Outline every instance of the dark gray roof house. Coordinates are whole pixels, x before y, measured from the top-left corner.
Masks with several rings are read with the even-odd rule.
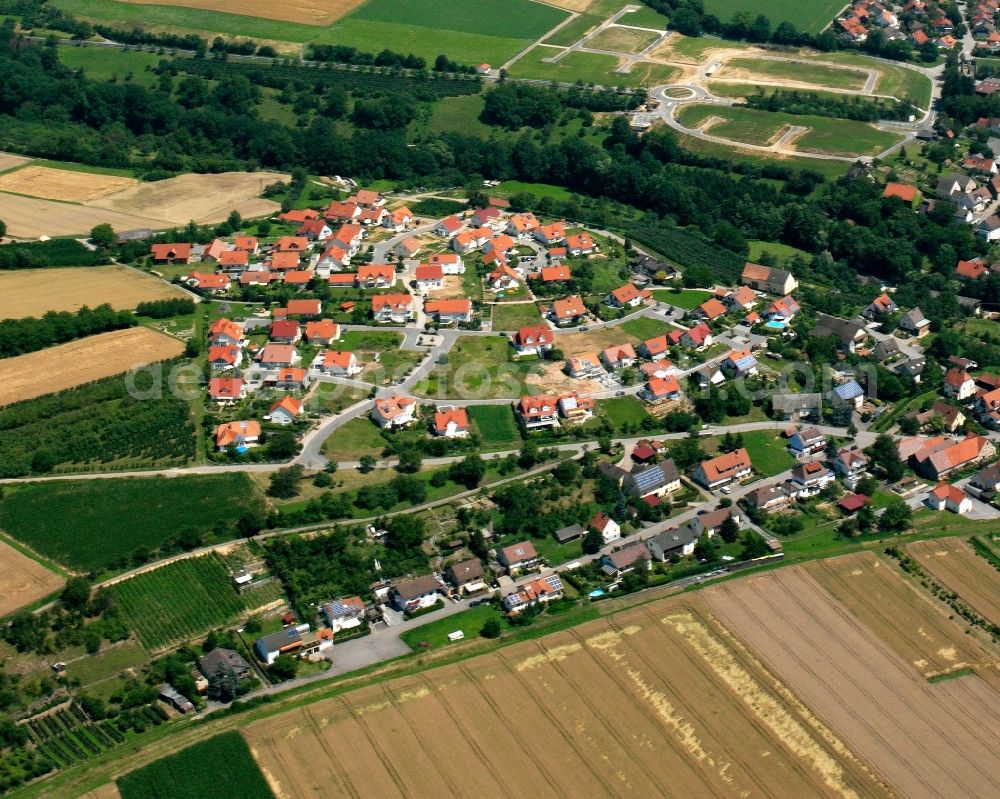
[[[822,395],[818,393],[802,393],[800,394],[776,394],[771,397],[772,408],[776,416],[780,416],[787,420],[798,417],[800,418],[822,412]]]
[[[814,337],[832,336],[838,339],[842,346],[852,351],[856,345],[865,339],[867,334],[864,328],[858,323],[821,313],[817,317],[817,322],[810,335]]]
[[[237,652],[233,650],[219,647],[211,651],[199,660],[198,667],[202,674],[209,679],[213,676],[221,665],[229,669],[239,680],[249,676],[250,672],[250,664]]]
[[[876,360],[881,363],[898,354],[901,352],[898,341],[894,337],[890,337],[878,342],[873,349],[873,355]]]
[[[581,537],[585,532],[583,527],[579,524],[575,524],[563,528],[555,532],[554,536],[558,543],[565,543]]]
[[[645,466],[638,466],[630,472],[611,464],[601,464],[601,471],[610,479],[620,483],[623,489],[641,496],[645,496],[659,492],[679,483],[680,473],[672,459],[666,459],[658,463]]]
[[[649,551],[653,559],[663,562],[675,555],[681,557],[688,553],[693,547],[699,536],[688,524],[679,528],[665,531],[647,541]]]

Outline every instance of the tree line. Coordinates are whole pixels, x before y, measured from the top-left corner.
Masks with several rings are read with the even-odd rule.
[[[40,318],[32,317],[0,320],[0,358],[6,358],[32,352],[76,339],[138,325],[135,317],[130,311],[117,311],[108,304],[103,304],[91,309],[85,306],[75,313],[50,311]]]
[[[877,98],[871,99],[855,96],[834,97],[821,95],[815,92],[777,89],[769,93],[759,87],[756,93],[745,98],[748,107],[773,112],[781,112],[799,115],[810,115],[873,122],[881,119],[894,120],[906,120],[917,111],[909,101],[899,102]]]

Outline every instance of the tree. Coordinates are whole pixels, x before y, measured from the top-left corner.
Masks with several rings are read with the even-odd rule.
[[[281,654],[275,660],[269,668],[269,675],[277,681],[282,681],[292,679],[296,676],[300,662],[290,654]]]
[[[103,249],[110,249],[116,244],[117,240],[116,234],[110,224],[100,224],[92,228],[90,234],[90,241],[97,247]]]
[[[376,465],[376,459],[372,456],[367,454],[362,456],[359,461],[359,471],[363,473],[368,473],[374,470]]]
[[[597,553],[603,547],[603,535],[598,531],[594,529],[589,529],[584,537],[582,545],[582,549],[584,553],[591,554]]]
[[[419,450],[414,447],[407,447],[399,453],[396,468],[397,472],[412,474],[419,471],[422,463],[422,458]]]
[[[694,554],[695,558],[700,561],[711,562],[715,561],[717,557],[716,549],[709,538],[707,534],[703,533],[699,538],[695,545]]]
[[[448,472],[448,477],[455,482],[460,484],[471,490],[479,485],[486,472],[486,463],[479,454],[471,454],[457,462],[450,465]]]
[[[83,611],[87,605],[90,597],[91,589],[90,581],[87,578],[80,576],[69,578],[59,596],[60,603],[68,610],[73,611]]]
[[[483,637],[489,639],[494,639],[499,638],[502,632],[502,628],[499,619],[491,618],[486,621],[481,629],[480,634]]]
[[[524,469],[529,469],[536,465],[539,461],[539,449],[537,444],[533,441],[528,440],[524,443],[520,451],[518,458],[518,465]]]
[[[727,543],[732,543],[736,541],[739,535],[739,526],[732,515],[728,515],[720,526],[719,530],[719,534],[723,541]]]
[[[869,503],[865,503],[859,510],[856,516],[856,525],[858,530],[862,533],[867,533],[873,530],[877,523],[877,518],[874,507]]]
[[[241,537],[249,538],[257,534],[264,527],[264,521],[263,514],[259,511],[253,510],[245,513],[238,520],[236,526],[237,530]]]
[[[299,483],[303,476],[304,469],[301,464],[277,470],[271,477],[269,486],[267,490],[268,495],[276,498],[285,499],[295,497],[299,492]]]
[[[330,487],[333,483],[333,478],[327,471],[321,471],[316,474],[313,480],[313,484],[317,487],[324,488]]]
[[[7,228],[6,223],[2,220],[0,220],[0,239],[3,239],[5,237]]]
[[[902,478],[905,470],[899,456],[897,445],[891,437],[885,434],[880,434],[869,449],[869,455],[872,461],[884,471],[886,479],[890,482],[895,482]]]
[[[268,455],[275,460],[285,460],[293,457],[299,452],[300,446],[299,442],[294,433],[290,431],[284,430],[268,436],[267,449]]]
[[[888,506],[883,512],[881,519],[881,528],[896,532],[903,532],[911,526],[912,516],[912,511],[906,503],[902,502],[896,502]]]
[[[741,555],[742,559],[747,560],[764,556],[769,554],[770,550],[764,538],[753,530],[746,530],[743,535]]]

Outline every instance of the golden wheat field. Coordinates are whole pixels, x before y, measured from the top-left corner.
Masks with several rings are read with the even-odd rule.
[[[4,542],[0,540],[0,618],[20,608],[30,604],[59,590],[64,584],[63,578]]]
[[[29,165],[0,175],[0,192],[8,192],[42,198],[67,202],[86,202],[133,185],[139,182],[132,178]]]

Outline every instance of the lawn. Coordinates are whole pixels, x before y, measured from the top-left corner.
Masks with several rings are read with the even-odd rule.
[[[653,296],[656,301],[666,303],[686,310],[690,310],[699,306],[712,296],[712,292],[704,290],[694,289],[684,289],[677,291],[670,289],[653,289]]]
[[[628,278],[622,278],[622,270],[629,271],[622,258],[608,260],[597,260],[590,262],[593,274],[591,289],[592,294],[605,295],[624,284]],[[605,243],[601,248],[607,251],[608,245],[615,246],[613,242]]]
[[[111,589],[126,626],[134,631],[142,644],[152,650],[182,643],[199,636],[211,629],[237,619],[241,614],[254,609],[260,604],[253,592],[241,594],[234,587],[228,570],[218,553],[181,560],[114,584]],[[280,595],[280,583],[273,581],[274,593]]]
[[[829,159],[819,159],[791,156],[783,153],[751,152],[738,149],[738,145],[731,146],[709,141],[678,133],[678,143],[688,151],[711,157],[716,157],[739,163],[757,167],[764,167],[778,163],[792,168],[815,171],[831,181],[840,178],[850,169],[849,162]]]
[[[539,46],[527,52],[510,67],[509,72],[512,77],[518,78],[573,83],[580,80],[585,83],[614,87],[635,87],[668,83],[680,72],[675,68],[663,65],[645,64],[636,65],[635,72],[626,74],[614,72],[620,60],[614,56],[583,52],[572,52],[553,64],[542,60],[559,54],[560,49],[543,46]]]
[[[122,799],[155,799],[159,797],[174,799],[203,799],[208,792],[216,799],[275,799],[253,758],[245,741],[237,731],[220,734],[122,776],[116,781]]]
[[[438,365],[415,391],[420,394],[440,399],[449,398],[467,399],[514,398],[520,396],[523,379],[536,365],[536,361],[525,360],[516,362],[512,360],[513,351],[505,336],[466,336],[458,339],[447,357],[447,363]]]
[[[328,459],[336,461],[354,461],[359,460],[361,456],[367,454],[378,458],[387,442],[381,437],[379,428],[366,416],[351,420],[337,428],[335,432],[326,439],[322,446],[322,452]]]
[[[783,441],[775,431],[751,431],[742,434],[744,445],[757,472],[769,477],[791,469],[797,462],[788,452]]]
[[[759,77],[813,84],[820,88],[827,88],[859,91],[863,89],[867,80],[867,74],[859,70],[795,61],[775,61],[747,57],[749,58],[736,58],[726,62],[724,66],[716,75],[723,80],[733,71],[737,70],[747,73],[752,73],[752,77]]]
[[[492,321],[492,329],[497,332],[506,331],[515,331],[524,326],[543,323],[541,315],[535,303],[501,303],[493,306]]]
[[[215,535],[212,530],[220,522],[236,522],[245,512],[263,507],[263,498],[254,483],[244,473],[166,478],[123,478],[35,483],[6,487],[0,506],[0,526],[11,536],[69,568],[96,573],[125,567],[134,555],[148,560],[149,555],[185,530],[191,529],[210,540],[228,540],[229,534]]]
[[[613,398],[597,399],[597,408],[614,427],[616,432],[621,432],[623,425],[639,425],[649,416],[644,405],[636,397],[627,396]]]
[[[534,539],[533,542],[539,555],[546,560],[549,565],[553,566],[572,561],[581,557],[583,553],[582,546],[583,542],[582,538],[562,544],[558,543],[551,535],[540,539]]]
[[[876,155],[901,140],[901,135],[881,131],[868,124],[856,121],[807,116],[800,116],[792,118],[812,129],[796,139],[795,145],[798,150],[844,155]]]
[[[520,447],[522,441],[511,406],[505,405],[491,405],[469,406],[466,412],[479,434],[483,451],[491,451],[515,449]]]
[[[692,104],[681,107],[676,116],[680,123],[692,129],[700,128],[708,119],[715,119],[706,130],[708,134],[737,142],[758,145],[768,145],[787,124],[782,115],[748,109],[734,108],[721,109],[715,106]]]
[[[673,329],[671,326],[659,320],[647,317],[641,317],[629,320],[618,326],[620,330],[641,340],[646,340],[664,334],[669,330]]]
[[[729,22],[737,13],[747,13],[752,20],[763,13],[770,21],[773,30],[783,21],[787,21],[795,25],[798,30],[814,34],[822,31],[845,4],[839,0],[806,0],[802,2],[795,0],[706,0],[704,7],[705,12],[716,16],[724,22]]]
[[[309,407],[318,411],[323,414],[335,414],[360,401],[368,398],[369,391],[340,383],[324,383],[319,384],[310,398]]]
[[[531,183],[512,180],[502,182],[491,191],[492,195],[508,197],[520,193],[530,193],[539,198],[547,197],[554,200],[567,200],[573,197],[573,193],[562,187],[543,183]]]
[[[414,650],[424,650],[454,644],[448,638],[449,634],[456,631],[463,631],[465,639],[474,639],[479,637],[481,628],[489,618],[503,622],[503,618],[496,608],[488,603],[424,625],[418,628],[403,632],[399,638]]]
[[[121,644],[104,649],[94,655],[85,657],[68,664],[67,675],[84,686],[115,676],[126,669],[141,665],[149,659],[149,654],[141,645],[133,641],[127,641]]]
[[[428,134],[437,135],[447,132],[459,132],[465,135],[474,135],[485,139],[498,132],[502,132],[501,128],[495,127],[482,123],[479,119],[486,101],[482,95],[474,94],[443,98],[434,102],[425,129]]]
[[[587,41],[586,46],[593,49],[636,54],[640,52],[657,40],[659,34],[651,31],[637,30],[632,28],[613,26],[606,29]]]
[[[783,264],[789,261],[797,255],[808,256],[805,252],[794,247],[780,243],[775,242],[755,241],[749,241],[749,260],[753,262],[759,262],[759,260],[764,253],[768,253],[776,258],[779,264]]]
[[[66,47],[58,47],[59,60],[66,66],[72,69],[83,69],[87,78],[98,81],[113,80],[120,82],[132,81],[139,85],[150,86],[156,83],[157,77],[153,72],[147,71],[147,67],[155,67],[162,58],[158,54],[103,47]]]

